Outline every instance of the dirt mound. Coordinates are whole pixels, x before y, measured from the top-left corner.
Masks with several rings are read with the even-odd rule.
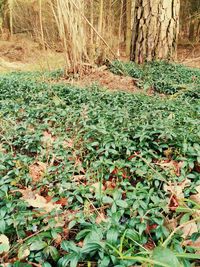
[[[106,66],[103,66],[99,68],[93,68],[88,72],[82,75],[81,79],[74,80],[70,83],[83,87],[90,86],[96,83],[102,87],[104,87],[111,90],[120,90],[132,92],[139,92],[139,90],[137,86],[136,87],[136,82],[132,77],[115,75],[108,70]]]

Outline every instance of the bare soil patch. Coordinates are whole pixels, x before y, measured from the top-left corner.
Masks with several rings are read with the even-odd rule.
[[[178,46],[178,63],[183,64],[189,67],[200,68],[200,45],[198,44],[183,44]]]
[[[87,87],[92,85],[96,83],[96,84],[100,85],[100,86],[110,90],[119,90],[131,92],[137,93],[135,92],[140,92],[136,84],[136,80],[131,77],[127,76],[122,76],[116,75],[109,71],[106,66],[103,66],[99,68],[93,68],[88,72],[83,73],[83,75],[78,79],[74,79],[70,81],[71,84],[80,86],[81,87]]]

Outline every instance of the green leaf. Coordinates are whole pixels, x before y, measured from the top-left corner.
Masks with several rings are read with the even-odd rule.
[[[42,263],[42,267],[51,267],[53,266],[49,263],[47,262],[43,262],[45,263]]]
[[[59,258],[59,253],[57,249],[53,246],[51,246],[47,247],[47,250],[46,250],[51,256],[54,261],[57,261]]]
[[[86,254],[99,251],[102,247],[102,243],[98,242],[99,243],[95,242],[90,242],[92,243],[88,243],[85,245],[84,246],[81,251],[83,253],[81,254]]]
[[[5,220],[1,219],[0,220],[0,233],[4,234],[2,233],[4,233],[6,229],[6,225]]]
[[[170,267],[181,267],[181,266],[176,256],[171,250],[167,248],[158,247],[153,250],[153,260],[154,260],[167,265]],[[155,267],[159,267],[161,266],[156,264]]]
[[[102,200],[103,203],[105,204],[109,204],[113,203],[113,198],[112,198],[108,196],[104,196]]]
[[[117,206],[124,208],[128,208],[128,205],[126,201],[122,200],[117,200],[116,202]]]
[[[30,251],[37,251],[41,250],[46,247],[47,247],[47,243],[43,241],[36,241],[30,245]]]
[[[186,253],[181,253],[179,254],[175,253],[175,255],[179,258],[189,259],[193,259],[200,260],[200,254]]]
[[[108,242],[112,244],[116,243],[118,239],[119,234],[118,229],[114,228],[110,228],[107,232],[106,236],[107,242]]]
[[[190,215],[191,214],[187,213],[185,214],[181,217],[180,224],[181,225],[186,222],[190,220]]]

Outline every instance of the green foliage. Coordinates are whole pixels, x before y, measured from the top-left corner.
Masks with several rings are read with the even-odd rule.
[[[136,64],[132,62],[123,63],[116,60],[111,67],[111,71],[117,74],[121,74],[124,73],[134,78],[140,79],[138,85],[143,88],[153,88],[156,92],[161,93],[172,95],[176,94],[176,96],[183,97],[185,98],[190,97],[196,99],[200,99],[200,69],[195,69],[189,68],[179,64],[163,62],[159,62],[147,63],[141,66]]]
[[[167,227],[166,219],[175,219],[178,225],[189,221],[199,208],[198,204],[189,199],[191,195],[195,195],[199,180],[200,147],[199,102],[189,99],[163,99],[158,96],[133,95],[121,92],[113,93],[102,91],[97,88],[80,89],[60,84],[48,84],[42,81],[40,74],[13,74],[0,76],[0,228],[0,232],[9,238],[11,249],[8,255],[1,255],[1,263],[7,263],[16,256],[19,260],[9,266],[28,266],[30,261],[45,267],[54,266],[75,266],[79,263],[103,267],[110,266],[130,266],[142,264],[155,264],[155,266],[189,266],[198,259],[195,248],[183,245],[183,239],[181,229],[170,238],[171,229]],[[53,203],[67,198],[67,204],[60,209],[46,213],[39,207],[33,208],[25,201],[22,193],[27,187],[46,198],[51,197]],[[169,205],[171,194],[163,188],[169,182],[178,184],[183,182],[187,177],[191,183],[190,187],[183,188],[184,200],[179,205],[179,210],[172,210]],[[38,161],[46,164],[46,170],[41,179],[34,183],[29,168]],[[159,164],[163,161],[182,162],[180,173],[168,168],[164,168]],[[148,242],[153,244],[152,250],[145,249]],[[166,262],[167,256],[171,260],[170,264]],[[197,232],[193,239],[199,238]],[[180,221],[184,214],[188,214]]]

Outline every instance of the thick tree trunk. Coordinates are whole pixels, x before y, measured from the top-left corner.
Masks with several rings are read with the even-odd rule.
[[[178,32],[179,28],[179,20],[180,0],[136,0],[136,4],[135,8],[134,17],[132,37],[131,48],[131,60],[132,60],[138,63],[142,63],[146,61],[150,61],[160,59],[175,59],[176,55],[177,45]]]

